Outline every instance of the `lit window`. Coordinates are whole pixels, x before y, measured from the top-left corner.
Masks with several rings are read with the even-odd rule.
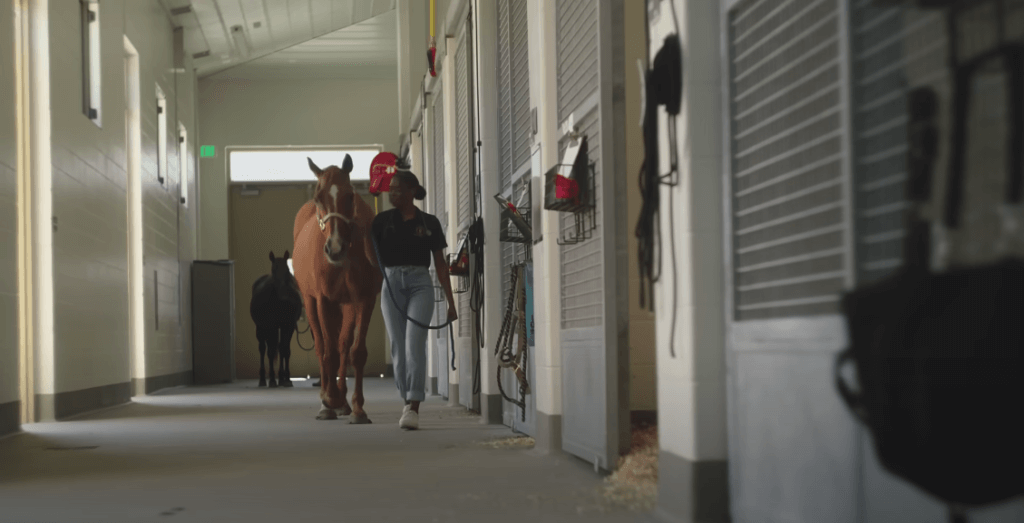
[[[316,177],[308,166],[307,157],[322,169],[332,165],[342,167],[346,153],[352,157],[353,169],[350,175],[351,180],[369,180],[369,171],[372,160],[380,151],[379,149],[359,148],[320,150],[232,150],[229,154],[230,181],[242,183],[281,182],[316,182]]]
[[[158,144],[157,151],[158,155],[157,162],[157,177],[158,181],[161,185],[165,184],[167,169],[167,105],[166,98],[159,86],[156,87],[157,105],[157,124],[158,128],[157,136]]]
[[[180,204],[186,207],[188,206],[188,196],[189,176],[188,161],[187,132],[185,127],[179,122],[178,126],[179,134],[179,168]]]
[[[83,111],[86,116],[97,125],[101,125],[100,111],[101,105],[101,87],[99,9],[98,0],[80,0],[81,12],[83,72]]]

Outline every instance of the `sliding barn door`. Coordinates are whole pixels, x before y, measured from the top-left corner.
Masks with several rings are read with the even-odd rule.
[[[628,427],[628,400],[620,400],[620,392],[628,391],[628,376],[622,377],[620,370],[628,370],[628,363],[619,362],[621,352],[628,359],[628,346],[623,334],[628,332],[625,282],[627,265],[624,245],[626,238],[624,151],[624,128],[622,99],[614,99],[616,83],[621,87],[624,70],[613,71],[613,64],[622,64],[622,0],[561,0],[556,5],[557,102],[559,123],[573,121],[580,134],[588,138],[590,160],[596,164],[593,173],[596,177],[596,229],[587,228],[589,239],[560,247],[561,269],[561,359],[563,416],[562,433],[564,450],[610,471],[616,466],[622,423]],[[562,234],[571,234],[575,229],[573,215],[560,212]],[[572,141],[570,134],[559,139],[559,158]]]
[[[728,64],[723,70],[728,88],[728,220],[726,227],[731,272],[727,297],[730,464],[732,514],[736,521],[821,521],[852,523],[856,520],[857,458],[855,425],[836,395],[831,375],[835,353],[845,345],[844,323],[839,313],[839,296],[852,282],[852,196],[850,187],[848,45],[843,0],[789,1],[743,0],[723,15]]]

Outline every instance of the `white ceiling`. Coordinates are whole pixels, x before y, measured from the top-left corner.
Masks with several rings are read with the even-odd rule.
[[[200,78],[219,73],[230,77],[267,78],[323,77],[330,78],[390,78],[396,76],[397,58],[395,0],[162,0],[177,25],[185,28],[185,48],[192,56]],[[233,38],[232,33],[240,30],[241,34]]]

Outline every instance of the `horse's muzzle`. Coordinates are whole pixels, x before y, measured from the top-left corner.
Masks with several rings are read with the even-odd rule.
[[[335,266],[342,266],[346,264],[347,260],[347,255],[349,250],[350,242],[337,240],[330,238],[325,242],[324,249],[324,253],[329,263]]]

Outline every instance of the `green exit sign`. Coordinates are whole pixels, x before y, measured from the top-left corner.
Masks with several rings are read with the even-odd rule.
[[[203,145],[200,149],[200,158],[210,158],[216,156],[216,151],[215,146],[211,145]]]

